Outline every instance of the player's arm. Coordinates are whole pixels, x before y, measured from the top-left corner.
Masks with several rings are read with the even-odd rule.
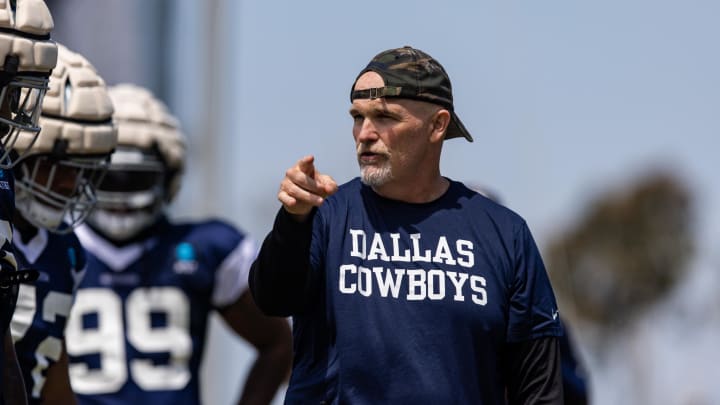
[[[562,328],[558,316],[557,305],[545,267],[536,244],[526,223],[522,220],[514,229],[515,262],[512,269],[514,276],[511,289],[508,317],[508,330],[504,353],[504,370],[509,404],[563,404],[563,394],[559,335],[562,336]]]
[[[10,328],[8,328],[5,335],[4,342],[4,359],[5,363],[3,366],[4,369],[2,385],[3,398],[6,405],[27,405],[27,400],[24,382],[17,359],[11,335]]]
[[[41,392],[42,404],[64,404],[73,405],[77,403],[76,398],[72,390],[70,382],[68,369],[69,363],[67,352],[63,341],[63,347],[60,359],[49,367],[47,371],[47,376]]]
[[[279,316],[290,316],[301,312],[306,298],[305,294],[309,275],[309,256],[312,233],[312,220],[316,208],[324,202],[324,198],[334,193],[337,189],[337,184],[329,176],[317,173],[315,169],[313,156],[307,156],[298,161],[296,165],[289,169],[281,184],[278,199],[283,205],[277,216],[272,230],[265,239],[257,258],[251,268],[249,279],[250,288],[256,303],[265,314]]]
[[[506,367],[504,371],[507,384],[507,391],[508,405],[535,405],[542,404],[563,405],[563,396],[559,337],[544,337],[520,342],[507,344],[505,349]]]
[[[274,317],[268,317],[262,314],[255,304],[250,293],[246,291],[239,299],[232,304],[220,310],[221,316],[233,330],[256,348],[258,355],[247,376],[239,403],[244,404],[269,404],[276,394],[280,386],[286,379],[289,373],[292,357],[292,344],[289,324],[286,319]]]

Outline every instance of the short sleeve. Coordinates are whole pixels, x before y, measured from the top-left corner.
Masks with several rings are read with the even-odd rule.
[[[522,222],[515,234],[515,267],[514,278],[511,288],[507,335],[507,341],[511,343],[548,336],[562,336],[562,331],[556,301],[544,264],[535,242],[525,222]]]
[[[212,296],[212,302],[215,307],[223,307],[231,304],[241,296],[248,289],[248,276],[250,268],[257,254],[258,245],[251,237],[244,237],[237,246],[222,262],[215,274],[215,284]]]

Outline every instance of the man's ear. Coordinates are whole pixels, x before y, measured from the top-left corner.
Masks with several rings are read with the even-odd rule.
[[[451,116],[448,110],[443,108],[439,108],[433,115],[431,125],[432,125],[431,142],[441,142],[443,141],[451,119]]]

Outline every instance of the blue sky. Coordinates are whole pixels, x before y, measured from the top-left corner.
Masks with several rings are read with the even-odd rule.
[[[238,223],[262,237],[277,206],[274,194],[285,169],[305,154],[316,154],[318,168],[344,182],[357,174],[350,128],[348,92],[355,75],[377,51],[409,44],[429,52],[445,66],[453,82],[457,112],[476,139],[472,144],[456,139],[446,143],[442,164],[445,176],[485,185],[499,193],[507,204],[527,219],[540,245],[578,216],[587,201],[608,188],[621,187],[654,167],[662,167],[677,173],[698,193],[702,220],[700,236],[719,237],[720,219],[713,211],[720,201],[720,183],[715,179],[720,129],[720,59],[715,51],[720,33],[720,4],[712,2],[628,1],[581,2],[557,1],[492,2],[447,1],[369,1],[352,3],[331,1],[301,2],[229,2],[225,15],[229,38],[225,71],[234,90],[225,101],[227,128],[233,128],[232,145],[219,148],[220,160],[237,175],[230,206],[247,205],[246,213],[228,210]]]
[[[220,162],[229,162],[234,186],[227,200],[228,215],[261,239],[269,229],[278,204],[275,197],[284,170],[305,154],[315,154],[317,168],[343,182],[357,175],[348,106],[349,87],[359,70],[380,50],[409,44],[424,50],[441,61],[453,81],[456,111],[475,138],[474,144],[457,139],[446,142],[441,165],[444,176],[487,186],[527,220],[541,249],[581,215],[588,202],[607,192],[628,187],[641,176],[658,169],[669,171],[685,181],[697,197],[699,258],[695,270],[670,301],[615,339],[607,361],[603,352],[590,353],[587,342],[579,344],[591,369],[595,403],[653,403],[662,398],[677,405],[693,398],[714,402],[720,399],[707,377],[716,358],[707,342],[715,341],[720,330],[714,297],[697,286],[717,284],[715,275],[720,259],[716,247],[720,234],[720,182],[717,178],[720,143],[720,55],[718,51],[720,2],[648,0],[587,2],[575,1],[368,1],[351,3],[334,1],[297,2],[281,1],[231,3],[226,14],[232,50],[225,67],[235,90],[228,98],[227,128],[233,128],[232,144],[218,150]],[[674,346],[688,316],[696,333],[682,349]],[[622,363],[640,347],[646,348],[643,358],[633,357],[630,365]],[[674,381],[685,387],[679,391],[666,381]]]
[[[687,403],[691,398],[720,402],[712,372],[720,354],[715,348],[720,328],[717,296],[710,287],[718,285],[720,222],[720,182],[717,178],[720,141],[720,56],[718,49],[720,2],[687,0],[523,1],[304,1],[179,0],[170,2],[172,34],[167,44],[173,59],[161,76],[167,78],[168,102],[189,135],[189,170],[172,214],[183,217],[223,216],[262,240],[279,206],[275,195],[285,170],[304,154],[315,154],[318,169],[343,182],[357,175],[349,114],[349,89],[357,73],[378,51],[410,44],[431,54],[443,64],[453,80],[456,110],[476,140],[473,144],[455,138],[444,145],[442,174],[458,180],[484,185],[501,196],[505,204],[525,217],[541,248],[579,216],[589,201],[610,190],[622,189],[650,170],[664,168],[686,181],[697,196],[699,257],[694,271],[664,304],[617,338],[612,351],[595,358],[588,353],[597,403]],[[148,37],[159,9],[145,0],[106,2],[100,8],[90,0],[76,0],[67,7],[65,26],[79,50],[95,50],[87,55],[105,76],[148,85],[151,56],[166,55],[152,47],[162,41]],[[208,377],[204,389],[211,403],[230,403],[250,359],[248,345],[238,348],[220,323],[214,321],[208,344]],[[216,22],[207,24],[212,5],[218,6]],[[108,35],[118,35],[108,46]]]

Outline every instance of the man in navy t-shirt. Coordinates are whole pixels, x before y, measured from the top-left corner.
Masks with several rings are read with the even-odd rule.
[[[283,205],[250,273],[250,286],[258,306],[268,314],[293,317],[295,360],[286,399],[287,403],[378,404],[434,403],[451,404],[562,404],[562,388],[558,337],[562,335],[555,298],[536,244],[524,220],[515,213],[440,173],[439,162],[444,139],[459,137],[473,139],[454,112],[450,80],[440,64],[421,50],[405,47],[379,53],[356,78],[351,92],[353,131],[361,177],[338,187],[332,178],[316,170],[313,156],[304,157],[286,172],[277,197]]]

